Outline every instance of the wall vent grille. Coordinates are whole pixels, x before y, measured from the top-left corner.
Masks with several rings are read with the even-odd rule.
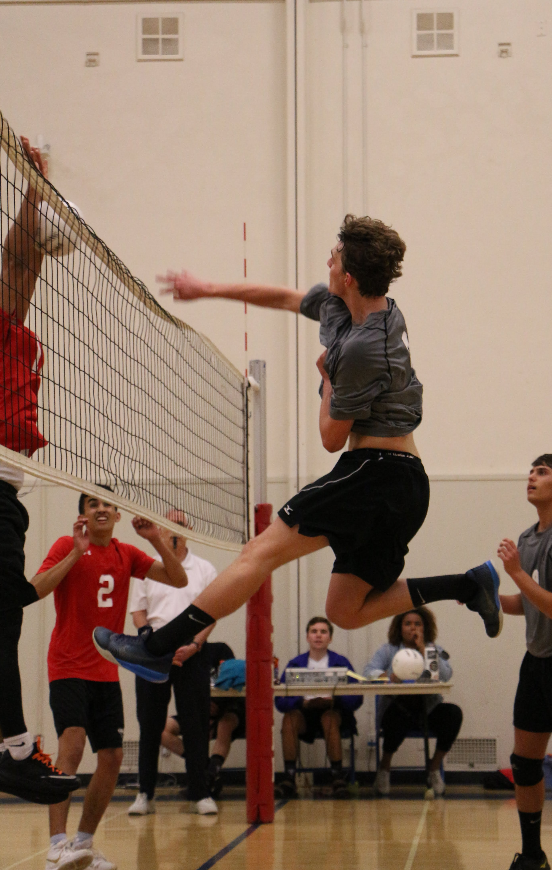
[[[123,758],[121,766],[121,772],[128,773],[138,773],[138,763],[139,741],[123,741]]]
[[[468,770],[473,769],[478,769],[497,768],[497,738],[458,738],[445,758],[445,765],[447,769],[455,768]]]

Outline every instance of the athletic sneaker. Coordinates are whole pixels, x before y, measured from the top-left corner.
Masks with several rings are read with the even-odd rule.
[[[89,866],[89,870],[117,870],[117,865],[110,861],[98,850],[92,849],[93,857],[91,864]]]
[[[156,813],[154,798],[148,799],[147,793],[139,793],[133,803],[128,810],[128,815],[144,815]]]
[[[444,794],[445,790],[445,782],[439,769],[434,771],[430,771],[428,778],[428,787],[433,789],[433,791],[436,796],[440,796]]]
[[[379,768],[377,772],[374,784],[374,789],[377,794],[384,796],[388,796],[390,793],[390,771]]]
[[[532,859],[517,853],[516,854],[509,870],[550,870],[550,866],[544,851],[540,859]]]
[[[223,787],[223,779],[220,770],[216,773],[208,772],[207,780],[207,784],[209,789],[210,794],[213,799],[217,799],[220,795],[222,791]]]
[[[479,613],[484,622],[487,635],[492,638],[498,637],[502,629],[503,615],[498,593],[500,580],[492,562],[488,561],[466,572],[467,576],[475,582],[479,588],[471,600],[465,603],[468,609]]]
[[[156,656],[150,653],[145,646],[145,642],[152,632],[152,626],[148,626],[138,637],[115,633],[104,627],[96,627],[93,632],[93,640],[97,650],[106,659],[130,671],[146,680],[156,683],[162,683],[168,680],[173,657],[173,653],[163,656]]]
[[[345,779],[342,774],[341,774],[332,779],[332,796],[337,799],[346,799],[350,797],[350,794],[347,783]]]
[[[274,786],[274,794],[277,799],[287,799],[296,798],[298,795],[295,779],[286,776],[278,783]]]
[[[36,741],[30,756],[21,760],[13,759],[9,751],[4,752],[0,758],[0,791],[8,793],[36,803],[49,804],[58,803],[66,799],[72,791],[80,787],[81,783],[78,777],[66,774],[53,765],[50,756],[42,752],[40,745],[40,739]]]
[[[93,851],[88,849],[73,849],[72,844],[66,839],[56,844],[51,846],[47,854],[46,861],[46,870],[82,870],[90,866],[94,856]]]
[[[211,815],[218,814],[218,808],[215,802],[212,797],[206,797],[201,800],[196,802],[195,808],[197,813],[201,815]]]

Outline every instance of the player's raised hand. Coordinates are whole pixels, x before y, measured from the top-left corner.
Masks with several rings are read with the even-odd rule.
[[[500,543],[497,551],[498,557],[502,560],[506,572],[515,579],[513,575],[522,570],[520,561],[518,548],[514,542],[510,539],[505,538]]]
[[[30,145],[30,143],[27,137],[21,136],[20,141],[24,151],[28,157],[38,170],[46,177],[46,172],[41,153],[39,149]]]
[[[190,301],[206,297],[212,295],[212,284],[197,278],[187,271],[183,271],[180,273],[169,271],[163,276],[157,276],[156,279],[159,283],[167,285],[161,289],[161,294],[172,294],[174,299]]]
[[[188,644],[181,647],[175,651],[173,661],[172,659],[172,664],[182,668],[182,664],[194,655],[197,651],[197,646],[194,644]]]
[[[150,520],[139,516],[135,516],[132,521],[132,525],[136,533],[141,537],[151,542],[158,541],[160,535],[160,531],[158,526]]]
[[[82,555],[87,551],[90,543],[88,535],[87,522],[85,519],[79,518],[73,525],[73,542],[75,551]]]

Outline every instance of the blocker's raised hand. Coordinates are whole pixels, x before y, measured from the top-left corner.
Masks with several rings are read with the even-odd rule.
[[[519,553],[518,549],[515,543],[510,539],[505,538],[500,542],[497,553],[502,562],[507,573],[511,576],[517,572],[522,571],[521,567]]]

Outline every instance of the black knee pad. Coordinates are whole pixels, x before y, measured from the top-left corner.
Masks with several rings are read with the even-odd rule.
[[[510,761],[512,766],[513,776],[515,784],[521,786],[534,786],[541,782],[543,778],[543,759],[530,759],[513,753],[510,757]]]

